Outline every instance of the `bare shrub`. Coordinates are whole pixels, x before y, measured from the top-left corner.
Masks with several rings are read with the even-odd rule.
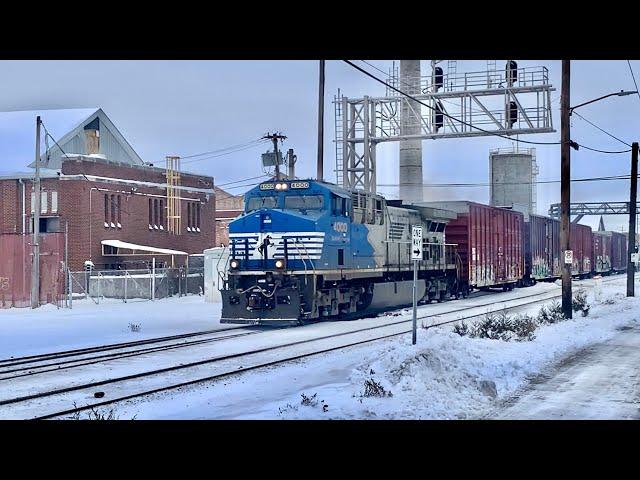
[[[377,382],[373,379],[365,380],[364,387],[364,393],[361,395],[364,397],[393,397],[392,392],[386,390],[381,384],[382,383]]]
[[[129,323],[128,326],[129,330],[136,333],[141,331],[141,324],[139,324]]]
[[[579,290],[576,294],[572,300],[572,308],[574,312],[580,311],[583,317],[587,316],[589,312],[590,306],[587,301],[586,294],[583,290]]]
[[[314,407],[317,406],[318,400],[316,399],[317,395],[317,393],[316,393],[309,397],[303,393],[301,395],[302,399],[301,401],[301,405],[306,406],[310,406]]]

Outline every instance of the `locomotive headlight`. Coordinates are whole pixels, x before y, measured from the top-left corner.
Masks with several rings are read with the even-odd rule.
[[[289,186],[285,183],[278,183],[275,185],[275,189],[280,191],[281,190],[286,190],[288,187]]]
[[[278,269],[284,269],[285,265],[285,261],[281,259],[279,259],[275,261],[275,267]]]
[[[275,189],[277,190],[281,190],[282,189],[281,187],[281,183],[280,185],[279,183],[275,185]]]
[[[236,259],[232,259],[230,262],[230,268],[236,270],[234,269],[238,269],[240,265],[240,261]]]

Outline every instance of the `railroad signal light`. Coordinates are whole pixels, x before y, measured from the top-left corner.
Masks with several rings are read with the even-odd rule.
[[[437,133],[439,129],[443,127],[444,123],[443,107],[441,102],[439,101],[438,100],[435,106],[435,110],[433,116],[433,123],[436,134]]]
[[[508,118],[509,128],[513,128],[512,127],[518,120],[518,110],[516,102],[513,101],[509,102]]]

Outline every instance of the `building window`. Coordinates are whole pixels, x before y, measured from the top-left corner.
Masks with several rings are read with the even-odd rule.
[[[105,227],[109,227],[109,195],[105,193],[104,198],[104,225]]]
[[[110,215],[110,226],[114,228],[116,227],[116,202],[115,195],[111,194],[111,201],[110,210],[111,208]]]
[[[56,191],[52,191],[51,194],[51,212],[53,213],[57,213],[58,211],[58,192]]]
[[[160,215],[160,219],[159,226],[160,230],[164,230],[165,218],[165,216],[164,201],[162,200],[159,201]]]
[[[121,195],[117,195],[117,226],[118,228],[122,228],[121,208],[122,206]]]
[[[47,192],[45,191],[41,191],[41,213],[47,213],[48,209],[47,198]]]
[[[152,200],[153,199],[149,198],[148,203],[148,214],[149,230],[152,230],[153,219],[152,218]]]
[[[200,206],[199,202],[187,202],[187,231],[197,233],[195,232],[200,232]]]
[[[153,225],[154,229],[158,229],[159,220],[158,216],[159,210],[158,200],[154,198],[153,205],[154,203],[153,211],[154,209],[153,216]]]

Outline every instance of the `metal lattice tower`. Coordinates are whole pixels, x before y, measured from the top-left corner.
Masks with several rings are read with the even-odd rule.
[[[174,156],[166,156],[166,173],[167,185],[166,192],[167,224],[167,229],[170,234],[179,235],[181,231],[180,201],[179,194],[176,188],[180,183],[180,157]]]
[[[412,107],[416,102],[396,92],[384,97],[336,98],[336,127],[341,124],[342,132],[336,132],[336,153],[341,152],[341,157],[336,156],[336,174],[343,187],[371,192],[376,192],[376,145],[383,142],[396,141],[472,137],[498,134],[506,136],[554,132],[552,120],[551,92],[555,91],[549,80],[548,68],[542,66],[511,69],[515,74],[515,81],[507,81],[507,72],[502,69],[457,73],[457,62],[451,61],[443,78],[443,88],[434,89],[432,72],[420,76],[420,93],[412,96],[432,108],[421,106],[419,110]],[[401,121],[402,112],[412,110],[415,132],[404,134],[408,126]],[[436,106],[443,113],[452,117],[433,114]],[[405,90],[401,82],[397,82],[396,89]],[[390,77],[390,84],[396,81]]]

